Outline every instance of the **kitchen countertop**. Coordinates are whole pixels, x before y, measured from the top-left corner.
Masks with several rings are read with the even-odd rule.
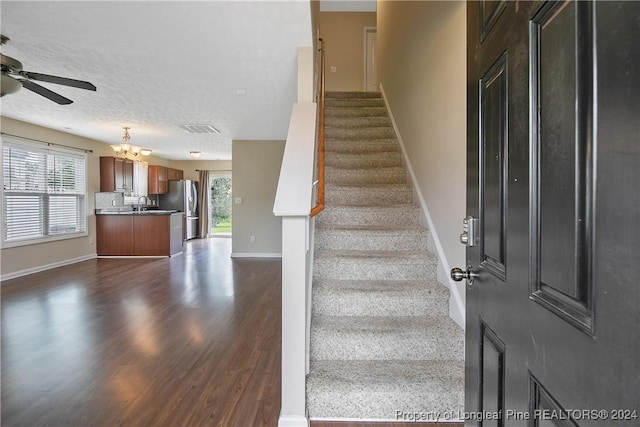
[[[98,215],[133,215],[137,216],[142,215],[163,215],[182,214],[185,212],[180,212],[176,210],[145,210],[141,211],[123,210],[96,209],[95,214]]]

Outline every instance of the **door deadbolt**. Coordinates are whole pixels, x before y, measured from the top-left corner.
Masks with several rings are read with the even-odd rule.
[[[478,233],[479,229],[478,224],[478,220],[472,216],[468,216],[463,219],[463,231],[460,236],[460,242],[468,247],[473,247],[479,245],[479,238]]]
[[[459,282],[466,279],[469,286],[473,286],[474,278],[478,277],[477,273],[472,271],[471,267],[468,267],[466,271],[456,267],[456,268],[451,269],[450,274],[451,277],[454,281]]]

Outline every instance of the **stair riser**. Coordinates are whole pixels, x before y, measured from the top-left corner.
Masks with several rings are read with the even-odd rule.
[[[393,250],[426,251],[428,238],[426,232],[410,232],[400,231],[391,233],[387,232],[368,231],[360,230],[347,230],[321,229],[317,228],[315,236],[315,247],[319,250],[346,250],[369,251],[389,251]]]
[[[314,314],[332,316],[448,316],[448,299],[438,296],[433,296],[425,292],[421,293],[385,292],[370,292],[342,291],[328,292],[315,290],[313,296],[313,308]]]
[[[382,139],[360,140],[348,140],[337,138],[329,138],[325,140],[325,150],[327,154],[334,153],[342,153],[346,154],[365,153],[400,152],[400,148],[396,139],[390,138]]]
[[[388,117],[370,117],[328,117],[324,125],[328,128],[341,127],[345,128],[348,127],[362,128],[369,127],[391,127],[392,123]]]
[[[453,419],[443,417],[452,415],[458,417],[464,409],[464,401],[463,394],[458,391],[452,392],[443,392],[437,384],[428,387],[418,384],[412,384],[398,387],[391,392],[384,392],[375,387],[368,389],[352,384],[347,391],[342,386],[338,391],[332,386],[319,387],[309,384],[309,390],[307,401],[308,414],[311,418],[342,419],[357,419],[398,421],[397,411],[405,411],[412,414],[416,413],[425,415],[438,413],[442,414],[439,422]],[[423,421],[438,421],[435,418]],[[407,422],[414,421],[407,418]]]
[[[377,188],[355,188],[335,187],[327,186],[325,193],[325,201],[327,205],[375,205],[386,206],[398,204],[407,204],[412,202],[412,192],[408,189],[394,189],[390,190]]]
[[[381,92],[369,91],[325,91],[325,99],[358,99],[377,98],[381,98]]]
[[[404,333],[406,334],[361,331],[357,333],[350,333],[338,330],[317,330],[312,327],[311,340],[311,360],[464,360],[464,343],[456,337],[439,336],[427,331],[420,333]]]
[[[344,258],[335,260],[317,259],[314,264],[314,280],[432,280],[436,281],[436,266],[432,263],[420,260],[418,260],[423,262],[410,262],[400,259],[389,260],[369,259],[365,258],[355,259]]]
[[[356,170],[340,169],[326,170],[326,183],[347,186],[382,184],[407,184],[407,179],[406,172],[402,170],[398,171],[384,171],[373,169],[354,169]]]
[[[387,113],[386,108],[382,107],[368,107],[363,108],[337,107],[327,107],[325,110],[325,116],[328,121],[335,117],[388,117]]]
[[[394,129],[390,126],[370,127],[360,127],[356,128],[348,127],[331,127],[327,126],[325,129],[325,135],[327,138],[346,139],[388,139],[396,137]]]
[[[325,99],[325,107],[385,107],[384,101],[381,99],[371,98],[373,99]]]
[[[356,169],[361,168],[399,167],[402,167],[402,162],[400,152],[366,153],[350,154],[331,152],[326,152],[325,157],[325,164],[327,167]]]
[[[330,224],[345,226],[370,226],[374,225],[385,226],[392,226],[396,225],[409,226],[418,226],[420,221],[420,213],[418,209],[409,207],[404,209],[397,209],[396,207],[382,208],[358,207],[326,207],[324,211],[316,217],[316,225],[319,226]]]

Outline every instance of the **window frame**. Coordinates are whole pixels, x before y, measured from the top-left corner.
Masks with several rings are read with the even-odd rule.
[[[52,143],[48,146],[20,138],[3,135],[0,139],[0,161],[2,169],[0,176],[0,208],[2,212],[1,218],[2,224],[0,236],[0,249],[19,247],[85,237],[89,236],[89,177],[88,156],[86,152],[78,153],[84,149],[76,149],[68,148]],[[84,183],[83,204],[77,204],[85,211],[79,220],[85,225],[83,231],[46,235],[18,240],[6,240],[6,225],[7,221],[6,196],[9,192],[4,189],[4,150],[6,146],[13,147],[24,150],[32,150],[45,153],[47,157],[51,155],[70,156],[80,158],[84,167]],[[42,193],[17,192],[13,194],[26,194],[37,195],[42,201],[45,210],[41,215],[45,218],[49,218],[49,197],[64,195],[64,193],[48,192],[46,188]],[[79,194],[74,194],[79,198]],[[43,224],[46,228],[48,224]]]

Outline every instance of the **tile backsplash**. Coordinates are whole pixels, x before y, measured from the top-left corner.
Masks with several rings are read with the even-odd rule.
[[[95,209],[102,209],[114,207],[120,207],[124,206],[124,194],[120,192],[94,192],[95,198]]]

